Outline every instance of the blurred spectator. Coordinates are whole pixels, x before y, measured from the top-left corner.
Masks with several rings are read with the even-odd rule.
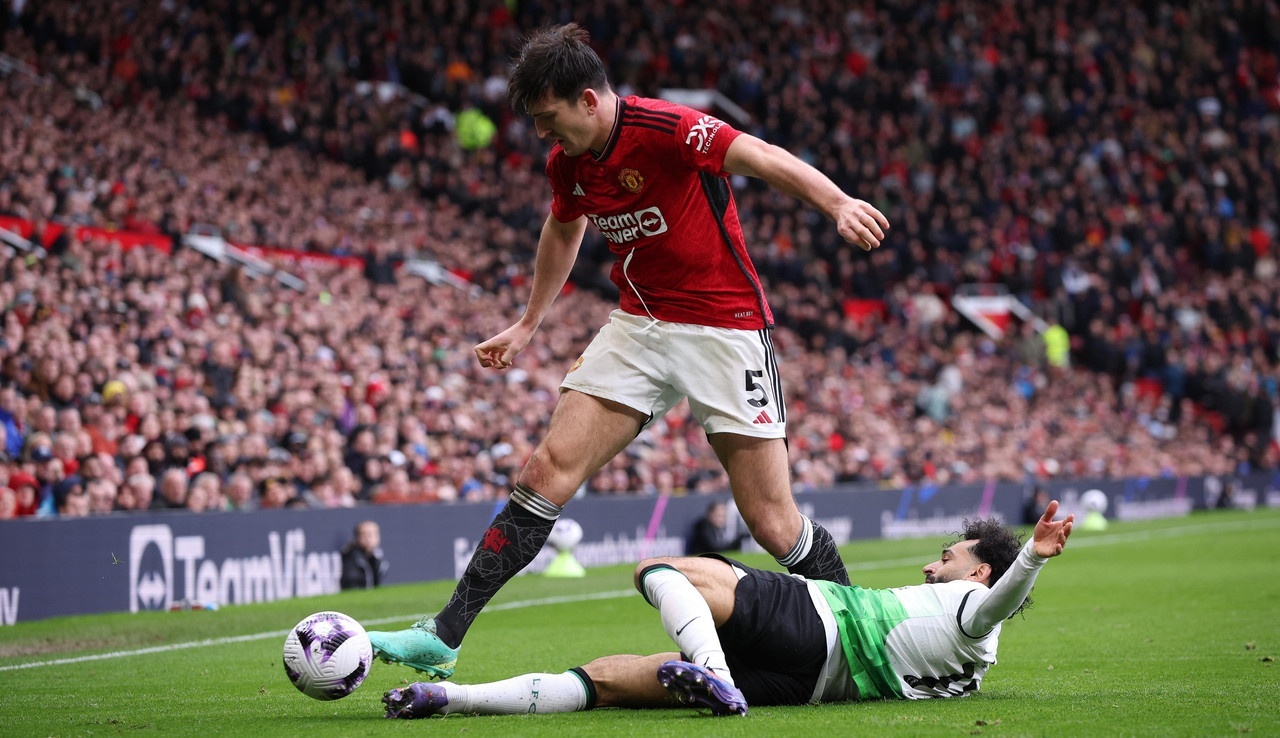
[[[102,478],[96,478],[87,482],[88,512],[93,515],[110,514],[116,510],[118,491],[115,482]]]
[[[89,515],[90,511],[89,497],[85,489],[84,481],[81,477],[74,475],[63,478],[53,485],[53,498],[58,517],[83,517]]]
[[[163,471],[158,482],[159,494],[155,496],[149,509],[156,510],[180,510],[186,508],[189,488],[189,482],[184,470],[179,468],[168,468]]]
[[[58,506],[55,496],[55,485],[65,477],[63,462],[54,456],[48,435],[44,433],[36,433],[31,436],[29,446],[24,452],[30,467],[34,470],[34,475],[39,485],[39,505],[37,514],[43,516],[56,515]]]
[[[1051,498],[1047,490],[1041,486],[1036,485],[1033,489],[1030,495],[1025,498],[1023,507],[1022,522],[1025,525],[1034,525],[1040,518],[1043,514],[1046,507]]]
[[[27,517],[36,515],[39,505],[39,483],[33,476],[24,472],[14,472],[9,476],[8,484],[15,494],[15,517]]]
[[[389,567],[381,548],[380,526],[376,522],[367,520],[359,523],[355,526],[353,539],[341,548],[342,566],[340,585],[342,589],[366,589],[380,586]]]
[[[17,517],[17,496],[14,490],[7,486],[0,486],[0,520],[7,520]]]
[[[203,472],[198,474],[191,480],[188,492],[187,506],[191,511],[199,512],[210,510],[219,511],[225,509],[225,500],[218,477],[210,472]],[[193,502],[193,494],[199,499]]]
[[[292,488],[284,478],[273,476],[263,480],[259,504],[260,509],[271,509],[282,508],[289,504],[295,497]]]
[[[716,500],[708,504],[705,514],[693,526],[688,542],[686,551],[690,555],[740,550],[745,540],[751,539],[748,531],[734,531],[730,528],[726,502]]]
[[[9,459],[15,459],[20,455],[23,445],[23,433],[15,413],[17,394],[14,384],[10,379],[0,380],[0,426],[4,433],[4,451]]]
[[[123,486],[119,488],[116,503],[116,509],[123,511],[147,511],[153,509],[156,483],[155,478],[145,471],[134,472],[127,477]]]
[[[231,475],[226,484],[225,496],[230,510],[249,511],[258,509],[258,503],[253,480],[249,475],[242,472],[238,472]]]
[[[191,486],[188,490],[185,509],[190,512],[198,513],[207,511],[211,509],[209,498],[208,487],[201,487]]]

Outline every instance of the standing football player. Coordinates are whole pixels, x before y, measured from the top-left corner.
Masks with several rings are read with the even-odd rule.
[[[621,304],[566,375],[547,433],[519,475],[508,502],[491,523],[444,609],[402,631],[369,633],[376,655],[443,679],[452,675],[461,641],[480,611],[506,582],[536,557],[564,506],[587,479],[684,397],[727,473],[737,506],[756,541],[792,573],[848,584],[848,576],[831,534],[799,512],[792,494],[785,436],[786,410],[770,332],[774,320],[747,249],[728,177],[735,174],[760,178],[776,190],[809,203],[832,220],[843,239],[867,251],[880,246],[889,223],[876,208],[841,191],[828,177],[784,150],[735,129],[709,114],[660,100],[616,95],[584,29],[573,23],[540,30],[527,39],[514,65],[508,88],[513,109],[530,114],[539,136],[553,143],[545,170],[552,188],[551,212],[541,231],[529,299],[523,315],[511,327],[474,347],[483,368],[508,369],[542,322],[569,276],[588,224],[599,228],[617,259],[610,276],[621,292]]]

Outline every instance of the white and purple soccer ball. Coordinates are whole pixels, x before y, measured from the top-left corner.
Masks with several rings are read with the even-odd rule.
[[[584,533],[580,524],[573,519],[561,517],[556,521],[549,535],[547,542],[558,552],[571,551],[582,541]]]
[[[1104,491],[1097,489],[1091,489],[1084,492],[1081,498],[1081,503],[1087,512],[1105,513],[1108,507],[1108,497]]]
[[[335,700],[347,696],[357,689],[369,674],[373,660],[372,645],[366,632],[359,622],[340,612],[322,611],[304,618],[287,635],[283,651],[284,670],[291,682],[306,695],[319,700]]]

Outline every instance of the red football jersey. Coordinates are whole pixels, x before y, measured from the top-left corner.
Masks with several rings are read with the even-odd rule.
[[[709,114],[661,100],[632,96],[619,99],[615,124],[605,148],[595,157],[591,152],[569,158],[558,143],[553,146],[545,169],[553,192],[552,216],[564,223],[585,216],[602,232],[617,259],[610,276],[620,290],[622,311],[669,321],[738,329],[770,328],[774,322],[757,273],[748,255],[736,207],[723,166],[726,150],[740,132]]]

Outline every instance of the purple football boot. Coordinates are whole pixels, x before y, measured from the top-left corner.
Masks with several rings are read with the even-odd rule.
[[[682,703],[694,706],[709,708],[715,716],[746,715],[749,709],[744,696],[737,687],[716,675],[709,669],[690,662],[674,660],[663,663],[657,670],[658,682]]]
[[[417,682],[403,688],[396,688],[385,693],[382,700],[386,708],[385,718],[410,719],[425,718],[439,713],[449,702],[444,684]]]

